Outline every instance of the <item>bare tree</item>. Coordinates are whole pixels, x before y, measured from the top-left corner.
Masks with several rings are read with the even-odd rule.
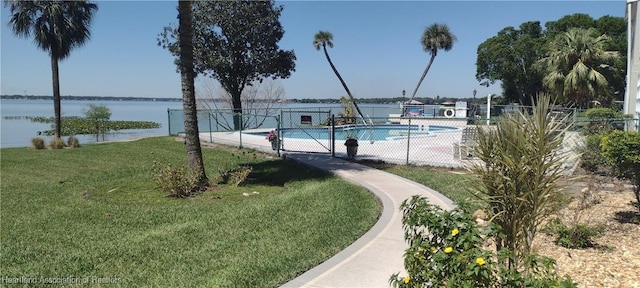
[[[251,129],[260,127],[264,124],[266,120],[276,116],[286,102],[285,91],[280,82],[270,78],[259,81],[255,81],[246,87],[241,94],[241,101],[243,109],[242,122],[242,129]],[[216,111],[214,119],[219,127],[225,130],[234,130],[233,113],[233,99],[232,95],[222,88],[218,82],[210,78],[204,78],[200,84],[202,92],[197,95],[199,107],[209,110]]]

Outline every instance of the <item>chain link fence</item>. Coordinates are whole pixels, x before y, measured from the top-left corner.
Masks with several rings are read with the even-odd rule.
[[[464,149],[474,140],[470,128],[496,122],[500,115],[488,119],[479,117],[404,117],[391,113],[383,117],[348,118],[344,117],[335,117],[335,106],[333,110],[325,108],[297,109],[281,109],[277,115],[269,115],[263,111],[236,114],[229,110],[198,110],[198,124],[202,140],[208,142],[274,152],[280,155],[281,151],[329,154],[333,156],[346,158],[356,150],[356,159],[378,161],[406,165],[423,165],[458,168],[473,160]],[[609,129],[623,130],[628,127],[638,129],[639,119],[614,119],[586,120],[576,119],[576,110],[554,111],[563,116],[569,115],[571,126],[564,139],[563,150],[574,155],[573,166],[584,141],[584,136],[596,130]],[[169,134],[174,135],[184,133],[183,114],[182,110],[168,110]],[[348,147],[347,139],[357,139],[357,148]],[[276,134],[271,141],[268,139],[269,131]],[[516,112],[502,109],[502,114]]]

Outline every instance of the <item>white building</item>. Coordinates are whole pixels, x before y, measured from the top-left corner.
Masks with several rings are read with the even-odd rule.
[[[640,118],[640,34],[640,25],[637,23],[640,18],[639,0],[627,0],[626,15],[625,15],[628,25],[628,30],[627,35],[628,39],[627,68],[627,85],[626,89],[623,109],[623,113],[632,115],[636,119]],[[636,126],[634,127],[627,127],[627,129],[639,131],[640,127]]]

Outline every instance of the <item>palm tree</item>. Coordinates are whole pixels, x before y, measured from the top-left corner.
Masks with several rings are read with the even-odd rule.
[[[86,1],[20,1],[16,0],[10,1],[5,0],[5,7],[9,5],[11,16],[9,22],[14,34],[23,37],[28,37],[33,34],[35,43],[40,49],[49,52],[51,61],[55,124],[55,137],[61,137],[61,112],[58,62],[68,57],[72,49],[83,45],[90,37],[90,23],[94,12],[98,9],[97,5]]]
[[[425,29],[423,33],[421,41],[424,51],[431,54],[430,60],[408,102],[411,102],[414,98],[421,84],[428,72],[439,50],[443,49],[443,50],[447,51],[451,50],[453,46],[453,42],[457,41],[456,37],[449,29],[448,25],[435,23]]]
[[[320,50],[320,47],[322,47],[327,60],[329,63],[333,71],[340,81],[342,85],[346,91],[350,99],[357,111],[360,116],[364,122],[364,117],[362,113],[356,103],[354,98],[343,79],[332,62],[329,56],[326,46],[333,47],[333,36],[331,32],[325,31],[320,31],[315,34],[313,44],[316,50]]]
[[[599,35],[596,29],[571,28],[567,32],[559,34],[550,44],[548,57],[543,58],[536,63],[538,69],[543,70],[547,73],[543,78],[543,83],[549,90],[553,91],[558,99],[564,98],[567,103],[584,107],[588,102],[599,98],[603,100],[611,95],[608,81],[605,75],[609,75],[616,60],[619,56],[618,52],[606,50],[609,39],[607,35]]]
[[[193,27],[192,23],[193,19],[191,1],[180,0],[178,5],[179,19],[179,33],[180,63],[181,81],[183,97],[184,123],[185,129],[185,144],[188,157],[189,167],[198,174],[198,189],[205,189],[208,185],[208,181],[203,162],[197,117],[197,112],[194,81],[195,75],[194,67],[193,40]]]

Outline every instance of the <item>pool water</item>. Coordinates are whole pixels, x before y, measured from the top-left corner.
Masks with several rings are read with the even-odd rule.
[[[385,125],[374,125],[373,127],[363,126],[358,126],[336,127],[335,136],[336,140],[344,140],[348,138],[355,138],[361,140],[369,140],[378,141],[387,140],[406,139],[408,134],[411,133],[411,137],[424,137],[435,136],[435,133],[442,132],[459,130],[459,128],[447,126],[438,126],[434,125],[426,127],[426,126],[411,125],[411,127],[404,125],[394,125],[389,124]],[[285,128],[280,131],[280,138],[330,140],[330,127],[315,127],[313,128]],[[268,132],[248,132],[247,134],[266,136]]]

